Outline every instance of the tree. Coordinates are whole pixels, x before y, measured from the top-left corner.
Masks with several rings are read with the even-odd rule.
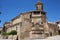
[[[12,35],[16,35],[18,33],[14,30],[13,30],[8,34]]]
[[[5,32],[4,31],[2,35],[4,35],[4,36],[9,34]]]
[[[12,35],[12,40],[13,40],[13,35],[16,35],[17,33],[17,31],[15,30],[13,30],[9,33],[7,34]]]
[[[8,33],[7,32],[3,32],[2,34],[4,39],[5,37],[8,38]]]

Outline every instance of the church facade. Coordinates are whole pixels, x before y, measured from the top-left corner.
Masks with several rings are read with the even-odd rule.
[[[47,21],[46,15],[46,11],[45,13],[43,6],[43,2],[42,4],[39,0],[36,4],[36,10],[34,11],[26,12],[22,13],[11,20],[11,22],[7,22],[2,26],[4,27],[3,32],[7,31],[5,32],[10,32],[12,30],[16,30],[17,32],[17,34],[15,38],[19,37],[18,38],[18,40],[23,40],[27,38],[31,38],[32,39],[33,38],[42,39],[50,36],[54,36],[59,34],[58,31],[58,27],[56,23],[52,23]],[[5,28],[5,31],[4,30]],[[8,38],[9,38],[9,37],[8,36]]]

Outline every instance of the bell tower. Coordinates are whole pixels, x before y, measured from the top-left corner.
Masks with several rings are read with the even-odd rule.
[[[38,1],[36,4],[36,10],[39,11],[43,11],[43,3],[39,2],[41,1],[39,0]]]
[[[30,34],[30,38],[38,38],[36,39],[40,38],[38,39],[44,38],[49,36],[49,29],[48,24],[46,18],[46,13],[43,9],[43,3],[39,2],[41,1],[39,0],[38,1],[36,4],[36,11],[32,11],[31,14],[31,19],[33,24],[32,27]]]
[[[34,22],[34,24],[38,23],[42,24],[46,22],[46,13],[43,9],[43,3],[39,2],[41,1],[39,0],[38,1],[36,4],[36,11],[33,11],[32,14],[32,22]]]

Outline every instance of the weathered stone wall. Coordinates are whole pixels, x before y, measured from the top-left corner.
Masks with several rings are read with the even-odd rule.
[[[10,32],[12,29],[12,27],[9,27],[5,30],[8,30],[6,31],[7,33]]]
[[[58,35],[58,26],[56,24],[52,23],[48,23],[49,27],[50,36]]]
[[[19,17],[12,21],[12,25],[14,25],[20,22],[21,22],[21,17],[19,15]]]
[[[22,19],[22,23],[20,31],[20,37],[21,39],[28,38],[29,37],[29,33],[31,30],[31,25],[30,18],[30,14],[29,13],[27,14],[23,14],[22,17],[23,15]],[[22,31],[22,29],[23,29],[23,30]]]

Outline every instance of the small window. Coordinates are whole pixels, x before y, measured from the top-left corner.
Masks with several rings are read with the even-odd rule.
[[[46,15],[45,12],[40,12],[43,14],[41,15]]]
[[[40,11],[36,11],[36,12],[33,13],[35,14],[40,14]]]
[[[30,14],[30,18],[31,20],[31,16]]]
[[[43,22],[40,22],[40,24],[43,24]]]
[[[35,11],[34,14],[37,14]]]
[[[37,14],[40,14],[40,11],[37,11]]]

